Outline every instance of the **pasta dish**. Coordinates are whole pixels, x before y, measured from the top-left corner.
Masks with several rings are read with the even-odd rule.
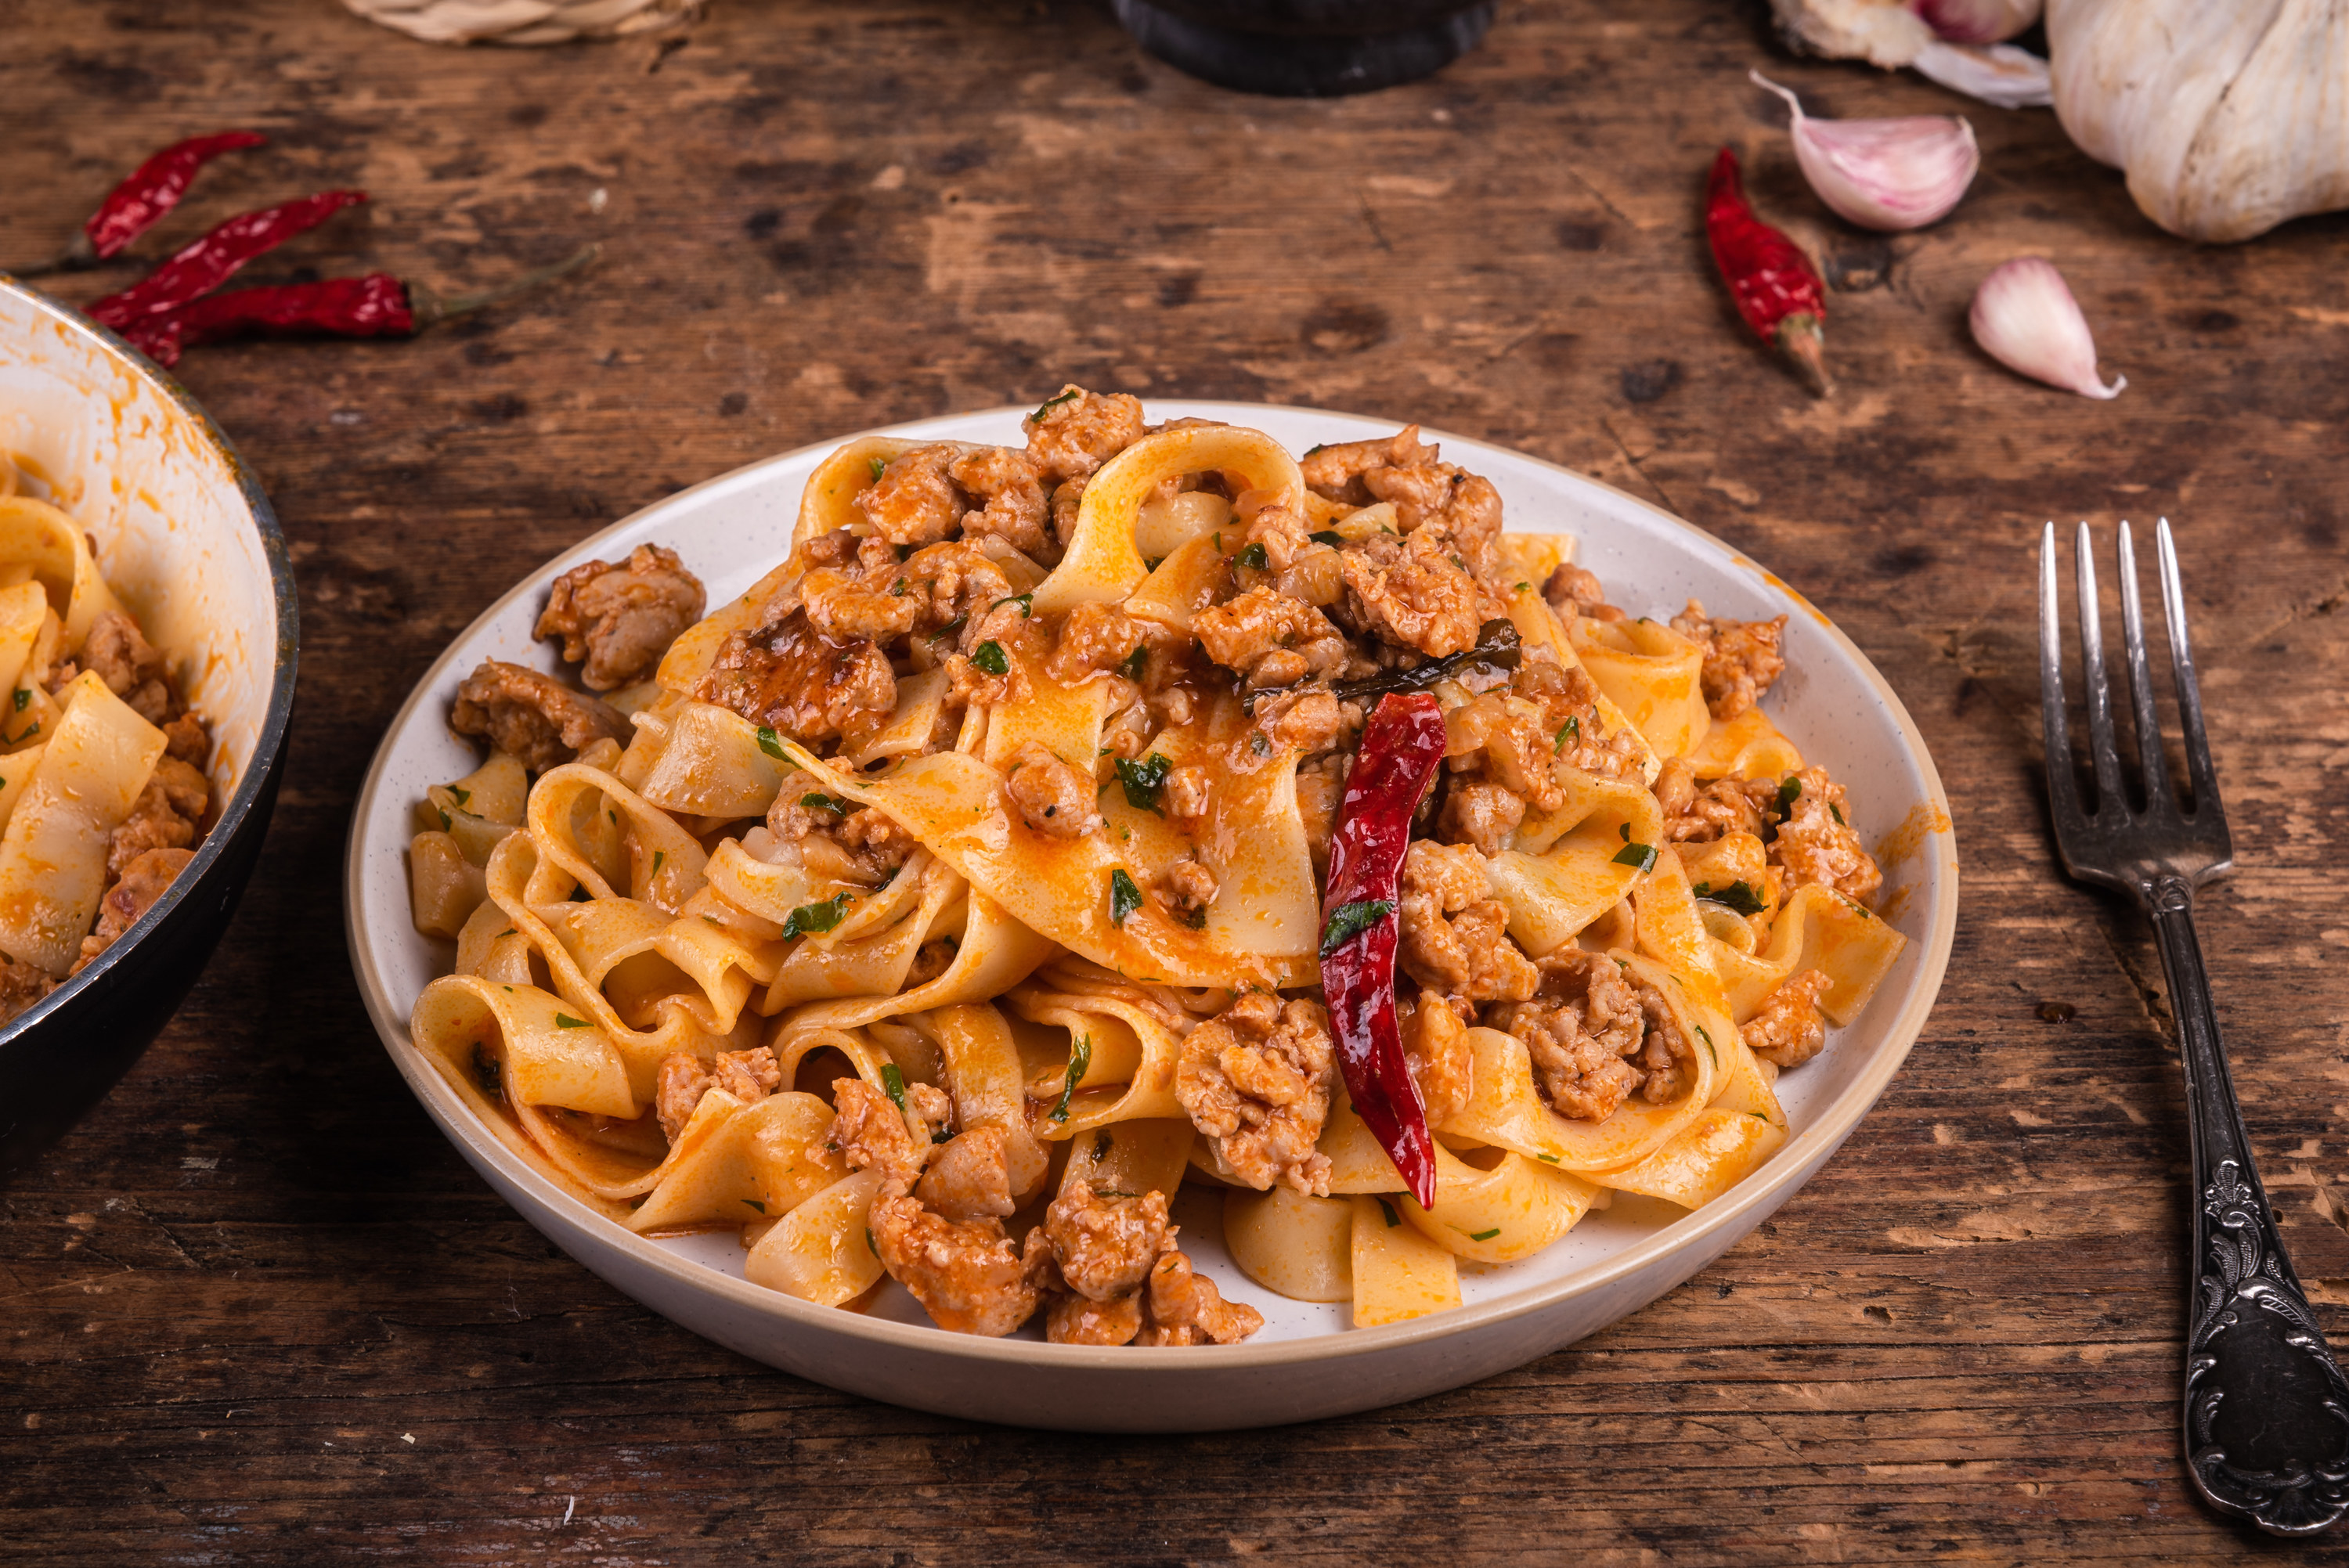
[[[1667,623],[1619,610],[1560,536],[1506,531],[1499,492],[1410,429],[1294,456],[1259,430],[1187,418],[1148,427],[1137,398],[1068,387],[1023,420],[1021,447],[861,438],[829,456],[807,482],[788,559],[714,614],[678,554],[653,543],[557,578],[539,623],[577,679],[492,660],[458,686],[451,727],[487,744],[487,761],[422,800],[409,862],[417,926],[454,943],[450,969],[414,1006],[413,1039],[490,1128],[540,1171],[639,1234],[739,1229],[750,1281],[819,1305],[864,1308],[894,1278],[946,1329],[1103,1346],[1232,1343],[1265,1321],[1194,1265],[1179,1233],[1215,1225],[1247,1277],[1280,1296],[1350,1304],[1356,1326],[1392,1323],[1459,1305],[1461,1274],[1530,1258],[1620,1191],[1700,1207],[1767,1161],[1789,1130],[1773,1086],[1863,1007],[1904,943],[1869,907],[1882,879],[1832,781],[1756,706],[1783,671],[1784,621],[1728,621],[1692,601]]]
[[[151,645],[98,571],[90,539],[68,514],[31,492],[38,481],[28,462],[0,451],[0,1024],[16,1017],[98,958],[147,912],[190,861],[209,820],[212,789],[202,769],[211,747],[206,725],[182,701],[169,659]]]

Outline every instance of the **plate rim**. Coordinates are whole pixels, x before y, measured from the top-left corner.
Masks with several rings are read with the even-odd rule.
[[[458,649],[573,562],[590,558],[604,542],[704,490],[864,438],[925,436],[939,424],[1029,413],[1025,405],[1000,405],[923,418],[810,442],[725,470],[641,507],[575,542],[512,585],[448,641],[387,724],[353,809],[344,865],[345,939],[364,1006],[388,1056],[428,1117],[477,1169],[485,1164],[559,1212],[569,1223],[684,1289],[716,1294],[735,1307],[814,1332],[843,1335],[882,1347],[973,1360],[1092,1371],[1164,1374],[1175,1365],[1225,1370],[1368,1356],[1488,1329],[1606,1288],[1731,1229],[1733,1241],[1800,1190],[1876,1106],[1920,1037],[1943,985],[1955,935],[1960,869],[1954,821],[1937,767],[1914,719],[1871,658],[1802,593],[1736,547],[1658,505],[1587,474],[1512,447],[1420,424],[1424,438],[1503,452],[1628,502],[1712,546],[1803,611],[1852,660],[1892,718],[1926,787],[1923,803],[1938,815],[1920,849],[1943,849],[1915,993],[1889,1025],[1875,1058],[1816,1123],[1795,1133],[1756,1175],[1781,1169],[1777,1180],[1747,1180],[1579,1275],[1530,1283],[1508,1294],[1404,1322],[1254,1344],[1192,1346],[1181,1364],[1133,1356],[1132,1347],[1059,1345],[1014,1337],[986,1338],[806,1303],[672,1253],[595,1211],[523,1160],[470,1116],[409,1037],[366,943],[363,888],[365,828],[374,819],[394,742],[454,663]],[[1246,409],[1396,426],[1389,418],[1309,406],[1206,398],[1145,398],[1152,410]]]

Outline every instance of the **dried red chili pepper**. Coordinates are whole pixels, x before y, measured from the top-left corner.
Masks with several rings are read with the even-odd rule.
[[[267,138],[251,130],[233,130],[184,139],[153,154],[115,187],[65,250],[53,261],[22,274],[32,276],[60,271],[83,270],[115,255],[173,209],[184,195],[200,168],[225,152],[264,145]]]
[[[1323,990],[1332,1017],[1339,1060],[1355,1111],[1390,1157],[1423,1208],[1436,1202],[1436,1170],[1424,1105],[1402,1045],[1395,994],[1395,972],[1400,936],[1400,882],[1414,812],[1444,755],[1446,734],[1439,703],[1430,693],[1387,695],[1371,714],[1341,799],[1339,820],[1330,841],[1320,958]]]
[[[175,365],[184,348],[250,332],[303,333],[357,337],[410,336],[437,323],[503,300],[584,267],[600,253],[592,243],[558,263],[474,294],[443,297],[421,284],[408,284],[386,273],[285,285],[268,285],[209,295],[166,315],[141,318],[121,329],[129,342],[166,368]]]
[[[1706,202],[1706,225],[1713,256],[1742,317],[1756,335],[1792,361],[1816,395],[1828,396],[1834,388],[1824,361],[1823,319],[1826,314],[1824,284],[1806,253],[1788,235],[1757,218],[1744,191],[1739,163],[1732,149],[1723,147],[1711,170]]]
[[[171,313],[215,289],[248,262],[318,224],[342,209],[368,200],[364,191],[337,190],[243,214],[227,221],[175,253],[145,279],[127,290],[102,297],[85,308],[85,314],[105,325],[120,329],[140,319]]]

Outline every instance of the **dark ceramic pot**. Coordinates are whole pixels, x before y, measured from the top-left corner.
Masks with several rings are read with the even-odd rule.
[[[214,785],[230,780],[227,800],[192,861],[136,925],[91,965],[0,1030],[0,1172],[20,1168],[53,1142],[112,1087],[160,1033],[211,957],[254,871],[277,793],[296,676],[297,605],[289,556],[265,494],[218,428],[178,385],[116,337],[33,290],[0,276],[0,416],[31,435],[24,454],[36,461],[82,523],[98,536],[101,565],[144,620],[148,604],[171,606],[149,629],[160,645],[202,674],[191,698],[215,730]],[[109,550],[124,534],[136,549]]]
[[[1370,91],[1429,76],[1478,43],[1494,22],[1498,0],[1110,0],[1116,17],[1147,51],[1191,75],[1233,90],[1274,96],[1326,97]]]

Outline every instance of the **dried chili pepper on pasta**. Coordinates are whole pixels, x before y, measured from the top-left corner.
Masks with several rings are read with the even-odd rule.
[[[600,248],[591,244],[559,263],[525,274],[496,287],[463,295],[446,296],[384,273],[287,285],[268,285],[209,295],[167,314],[145,318],[121,328],[127,340],[166,367],[175,365],[184,348],[251,333],[309,334],[355,337],[410,336],[437,323],[495,304],[578,269],[594,260]]]
[[[1436,1172],[1424,1106],[1402,1045],[1395,995],[1401,877],[1413,814],[1444,753],[1445,731],[1440,706],[1432,694],[1387,695],[1372,712],[1347,783],[1330,843],[1320,952],[1322,981],[1341,1068],[1355,1111],[1388,1154],[1423,1208],[1436,1202]]]
[[[85,308],[85,314],[101,324],[119,330],[137,321],[178,310],[217,288],[246,263],[324,222],[336,211],[368,200],[366,191],[338,189],[251,212],[226,221],[181,250],[131,288],[102,297]]]
[[[1759,219],[1744,194],[1738,160],[1731,148],[1722,148],[1712,169],[1706,199],[1706,226],[1713,257],[1741,316],[1757,335],[1790,360],[1816,396],[1828,396],[1834,388],[1824,361],[1825,286],[1808,255],[1786,234]]]

